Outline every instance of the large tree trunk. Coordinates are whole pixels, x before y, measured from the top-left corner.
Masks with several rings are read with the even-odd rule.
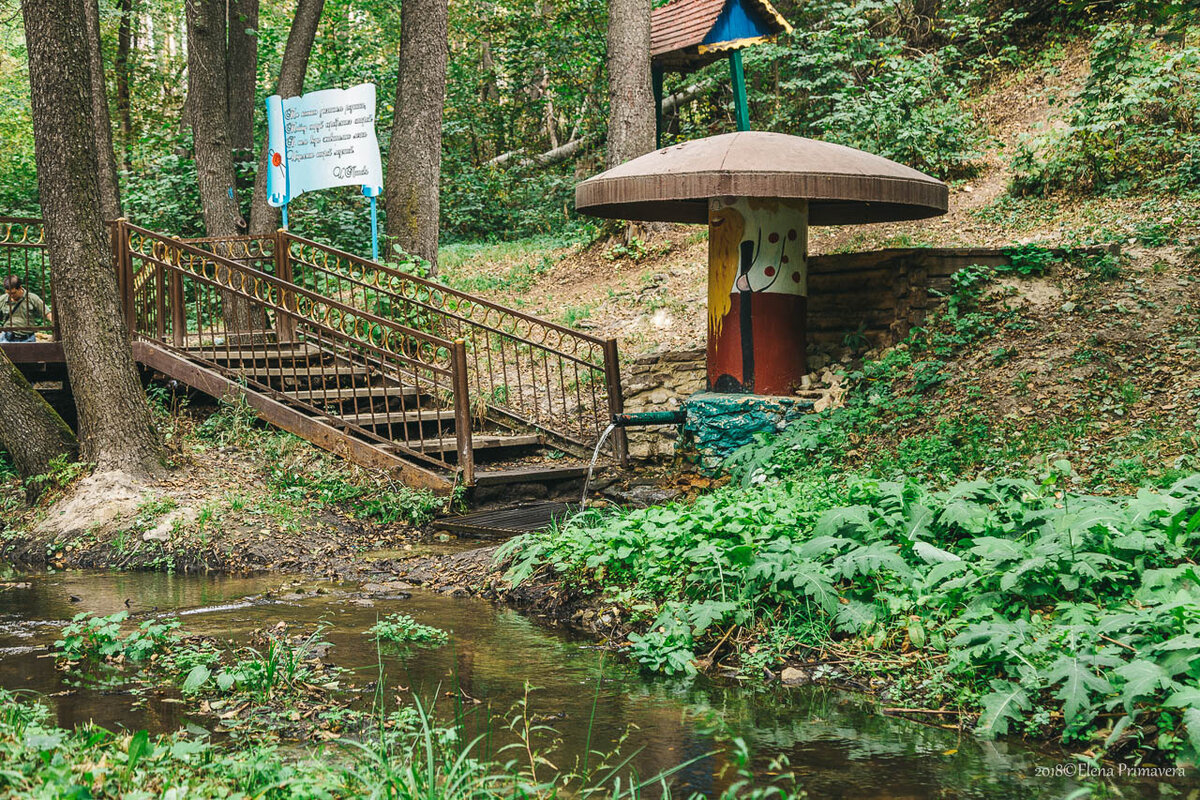
[[[610,168],[655,149],[655,105],[652,88],[650,53],[651,0],[610,0],[607,31],[607,55],[609,90],[609,113],[606,162]]]
[[[130,85],[132,78],[132,65],[131,61],[132,47],[133,0],[119,0],[120,14],[118,32],[118,40],[114,66],[116,86],[117,112],[121,131],[123,168],[127,173],[132,170],[133,129],[131,111]]]
[[[203,215],[207,235],[213,237],[237,235],[243,224],[234,193],[234,170],[227,113],[225,24],[226,12],[224,0],[185,0],[188,48],[188,84],[187,113],[193,132],[196,169]]]
[[[100,214],[99,173],[91,98],[85,0],[26,0],[22,4],[28,53],[36,163],[50,265],[64,348],[78,414],[81,457],[102,471],[118,469],[138,475],[158,471],[159,445],[134,362],[109,254],[108,239]]]
[[[89,67],[91,72],[91,96],[95,126],[94,130],[99,167],[99,176],[102,216],[108,221],[122,216],[120,197],[104,68],[101,47],[98,0],[83,0],[84,11],[87,17]]]
[[[322,13],[325,0],[298,0],[281,65],[276,93],[285,98],[303,94],[304,80],[316,33]],[[258,236],[266,235],[275,231],[280,223],[280,211],[267,204],[267,174],[266,147],[264,146],[259,157],[252,197],[250,216],[250,234]]]
[[[193,132],[194,157],[205,228],[208,237],[232,237],[240,234],[245,226],[237,200],[227,104],[226,0],[185,0],[187,32],[188,92],[186,113]],[[262,321],[249,301],[231,292],[223,292],[222,309],[228,337],[242,337],[263,329]]]
[[[432,273],[436,275],[439,223],[439,199],[442,125],[448,52],[447,35],[447,0],[409,0],[401,6],[401,42],[394,116],[385,187],[388,235],[390,242],[429,261]]]
[[[227,107],[230,143],[239,158],[245,158],[253,148],[253,121],[256,96],[257,58],[257,35],[259,12],[259,0],[228,0],[227,77]]]
[[[24,376],[0,349],[0,407],[5,411],[5,423],[0,426],[0,445],[10,456],[18,473],[24,479],[48,472],[53,459],[64,454],[73,461],[78,448],[74,434],[60,416],[32,386]],[[36,486],[30,485],[30,495],[36,491]]]

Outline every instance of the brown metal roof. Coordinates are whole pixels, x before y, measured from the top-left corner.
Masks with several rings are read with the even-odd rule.
[[[651,57],[657,64],[674,69],[690,70],[721,57],[725,53],[771,37],[747,39],[704,46],[704,40],[717,21],[728,0],[673,0],[667,4],[651,11]],[[767,0],[749,0],[748,5],[755,7],[776,33],[792,31],[792,27]]]
[[[709,197],[728,196],[804,198],[809,200],[810,225],[854,224],[919,219],[945,214],[948,204],[948,188],[943,182],[885,158],[843,146],[785,134],[748,131],[703,138],[654,151],[584,181],[576,187],[576,209],[585,214],[608,218],[706,224]]]

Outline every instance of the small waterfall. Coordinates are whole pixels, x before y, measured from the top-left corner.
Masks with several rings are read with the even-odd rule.
[[[595,448],[583,486],[581,499],[580,512],[586,508],[586,500],[589,488],[593,475],[594,467],[598,459],[602,447],[617,425],[610,423],[603,432]]]

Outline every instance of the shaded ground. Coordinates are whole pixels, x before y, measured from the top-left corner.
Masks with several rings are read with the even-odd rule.
[[[263,570],[338,578],[357,578],[370,569],[372,554],[380,551],[397,559],[452,545],[448,536],[431,533],[421,528],[447,501],[394,484],[385,476],[346,464],[293,436],[269,430],[227,409],[212,415],[187,409],[173,413],[159,411],[158,420],[169,448],[171,467],[162,479],[145,484],[130,483],[119,475],[74,480],[70,470],[59,476],[36,507],[23,507],[21,489],[14,479],[3,485],[0,499],[6,511],[0,531],[0,559],[25,568],[83,568],[152,569],[187,572],[212,571],[235,573]]]

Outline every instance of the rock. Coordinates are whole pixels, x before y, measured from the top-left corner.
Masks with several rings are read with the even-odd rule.
[[[362,586],[362,590],[366,593],[371,594],[387,594],[402,593],[415,587],[412,584],[402,581],[386,581],[382,582],[377,582],[367,583]]]
[[[790,686],[802,686],[811,683],[811,677],[809,673],[803,670],[792,667],[787,667],[782,672],[780,676],[782,684]]]
[[[363,608],[369,608],[374,607],[375,603],[371,600],[366,598],[353,598],[348,601],[350,605],[352,605]]]
[[[1078,306],[1073,302],[1069,301],[1064,303],[1060,306],[1060,310],[1064,313],[1070,313],[1074,311]]]

